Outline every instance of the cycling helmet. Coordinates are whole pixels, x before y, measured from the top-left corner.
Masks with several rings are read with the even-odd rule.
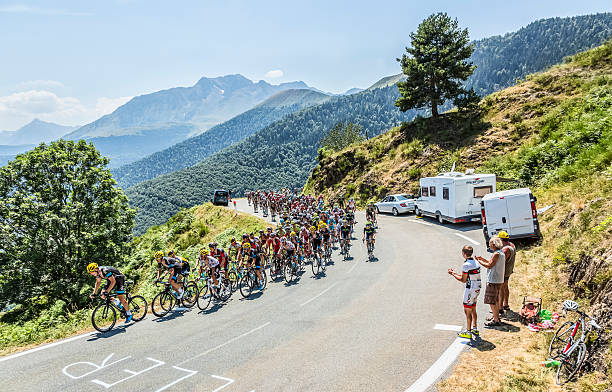
[[[199,252],[200,256],[207,256],[209,255],[209,251],[205,248],[201,248]]]
[[[287,240],[285,237],[282,237],[281,240],[281,242],[285,243]]]
[[[501,239],[509,239],[509,236],[507,232],[505,231],[500,231],[499,233],[498,231],[497,237]]]
[[[232,243],[236,242],[236,238],[235,237],[231,237],[230,243],[231,242]]]
[[[296,235],[296,233],[295,232],[291,232],[290,235],[290,237],[295,237]]]
[[[575,302],[571,300],[565,300],[563,303],[563,308],[564,310],[577,311],[578,307],[578,304]]]
[[[216,243],[214,242],[212,242],[208,244],[209,248],[215,247],[216,245]]]
[[[159,259],[163,257],[164,255],[165,254],[161,251],[156,251],[154,255],[155,259]]]
[[[267,230],[269,232],[271,232],[273,230],[272,227],[268,227]]]
[[[94,262],[90,263],[89,263],[86,268],[88,274],[94,271],[98,268],[98,264]]]
[[[244,233],[242,236],[243,239],[247,239],[248,238],[248,234]]]
[[[172,255],[176,255],[176,251],[173,249],[169,250],[168,249],[167,253],[169,256]]]
[[[245,249],[249,249],[251,248],[251,244],[247,242],[248,243],[245,243],[241,246]]]
[[[315,226],[311,226],[310,229],[311,232],[315,232],[316,231],[316,227]]]

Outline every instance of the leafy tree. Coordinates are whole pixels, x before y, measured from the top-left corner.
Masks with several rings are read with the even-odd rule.
[[[341,120],[333,127],[321,141],[321,146],[334,152],[339,151],[355,143],[363,141],[364,137],[362,133],[362,127],[357,124],[354,124],[350,122],[345,125]]]
[[[135,211],[129,208],[127,198],[116,184],[107,168],[108,159],[101,156],[94,146],[82,140],[78,142],[60,140],[47,145],[43,144],[24,154],[0,169],[0,308],[9,303],[24,304],[51,304],[60,298],[72,306],[81,305],[90,291],[81,293],[83,285],[91,284],[91,279],[85,272],[86,265],[90,262],[115,265],[121,259],[131,235]]]
[[[402,111],[427,106],[431,107],[432,117],[438,117],[438,106],[443,104],[447,100],[454,100],[460,95],[466,93],[461,84],[472,74],[475,68],[468,60],[473,53],[473,46],[469,44],[468,29],[461,30],[456,19],[452,19],[445,13],[438,13],[430,16],[419,25],[416,32],[411,33],[411,47],[406,48],[408,55],[404,54],[401,59],[396,60],[401,63],[403,72],[407,77],[406,81],[401,81],[397,83],[401,97],[397,99],[396,104]]]

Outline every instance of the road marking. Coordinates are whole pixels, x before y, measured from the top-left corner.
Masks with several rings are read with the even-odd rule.
[[[468,339],[457,338],[425,373],[408,388],[405,392],[422,392],[427,390],[444,372],[455,360],[460,354],[468,343]]]
[[[353,267],[346,273],[349,274],[355,269],[358,264],[356,263],[354,263]]]
[[[227,386],[233,383],[235,380],[228,378],[223,377],[214,375],[211,375],[211,377],[226,381],[227,381],[227,383],[218,388],[211,392],[217,392],[223,389]]]
[[[312,298],[305,302],[300,305],[301,306],[303,306],[311,302],[328,291],[335,286],[338,282],[336,282],[334,283],[326,289]]]
[[[90,332],[75,336],[71,338],[44,345],[28,350],[27,350],[11,355],[0,358],[0,362],[6,361],[31,353],[46,349],[53,347],[83,338],[83,337],[91,335],[91,332]]]
[[[190,377],[194,375],[199,372],[192,370],[184,369],[177,366],[171,366],[174,368],[181,371],[187,372],[188,374],[161,388],[155,391],[156,392],[160,392],[180,382],[185,379]]]
[[[72,363],[64,367],[62,371],[65,375],[73,379],[79,379],[96,372],[104,368],[108,367],[125,360],[126,360],[132,357],[128,356],[110,363],[107,363],[115,353],[112,353],[106,357],[99,366],[94,363],[86,361]],[[76,376],[68,372],[68,369],[76,365],[82,365],[84,364],[92,367],[95,369],[88,372]]]
[[[460,326],[454,325],[440,324],[436,324],[434,327],[434,329],[438,330],[453,331],[459,332],[463,328]]]
[[[410,220],[408,221],[420,224],[429,226],[433,226],[433,224],[419,220]]]
[[[455,235],[464,239],[470,242],[475,245],[480,245],[480,243],[464,235],[458,233],[454,233]]]
[[[177,365],[183,365],[183,364],[192,360],[208,354],[216,350],[236,341],[257,331],[271,324],[271,322],[267,322],[259,326],[238,336],[231,339],[217,346],[207,350],[199,354],[180,363]]]
[[[111,383],[108,383],[98,379],[91,380],[91,382],[102,386],[108,389],[120,383],[132,378],[140,375],[165,364],[165,362],[148,357],[146,359],[155,363],[149,367],[139,371],[135,371],[128,369],[124,369],[124,373],[125,372],[131,375],[129,376]]]

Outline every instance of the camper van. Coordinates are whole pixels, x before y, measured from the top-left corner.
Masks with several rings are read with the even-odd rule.
[[[491,237],[495,236],[499,232],[503,230],[507,232],[511,239],[522,238],[536,238],[540,236],[539,224],[537,218],[536,199],[529,188],[523,188],[497,192],[488,194],[483,197],[481,203],[481,212],[484,236],[487,243]]]
[[[416,215],[435,217],[440,223],[449,222],[456,223],[460,222],[481,221],[481,200],[485,195],[496,191],[496,174],[476,174],[456,172],[452,172],[442,173],[435,177],[428,177],[420,179],[420,189],[419,196],[416,202]]]

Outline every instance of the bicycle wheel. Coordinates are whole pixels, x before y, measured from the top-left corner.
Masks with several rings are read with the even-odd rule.
[[[226,302],[231,297],[232,293],[231,285],[231,281],[227,281],[223,279],[220,283],[220,287],[218,291],[219,298],[222,302]]]
[[[560,364],[557,370],[556,377],[556,381],[558,385],[563,385],[572,379],[580,369],[586,356],[586,351],[587,349],[585,343],[579,342],[573,350],[568,356],[563,355],[559,358]]]
[[[181,299],[182,303],[185,307],[190,308],[194,306],[196,304],[198,296],[198,290],[197,286],[194,282],[190,282],[184,287],[184,291],[183,296]]]
[[[323,258],[319,264],[319,271],[321,272],[325,272],[327,266],[331,261],[331,257],[325,257],[327,258]]]
[[[313,274],[313,275],[317,275],[319,272],[320,264],[317,258],[315,257],[311,265],[312,270]]]
[[[174,306],[175,299],[172,295],[165,291],[160,293],[155,296],[152,302],[152,312],[155,316],[159,317],[163,317],[171,311]]]
[[[202,287],[202,289],[198,291],[197,304],[198,308],[201,310],[206,310],[210,304],[212,296],[210,295],[208,286],[207,285]]]
[[[248,298],[250,296],[253,286],[249,275],[248,273],[242,277],[240,281],[240,290],[241,294],[244,298]]]
[[[144,297],[140,296],[141,295],[137,295],[131,297],[128,302],[129,308],[133,315],[132,320],[137,322],[142,320],[146,316],[147,310],[147,303]]]
[[[284,278],[287,283],[290,283],[293,279],[294,276],[293,271],[292,261],[290,260],[286,260],[288,261],[284,264],[283,271]]]
[[[571,336],[574,328],[574,323],[570,321],[567,321],[560,326],[555,333],[549,345],[549,356],[553,358],[561,354],[566,347],[568,342],[568,340]]]
[[[116,311],[114,307],[107,303],[102,303],[96,307],[92,313],[91,319],[93,327],[99,332],[104,333],[110,331],[114,326],[116,322]]]

